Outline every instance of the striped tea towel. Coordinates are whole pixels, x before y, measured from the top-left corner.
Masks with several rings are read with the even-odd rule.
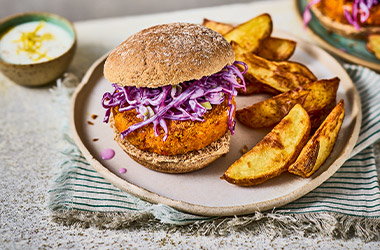
[[[263,213],[257,212],[251,215],[225,218],[198,216],[181,212],[161,204],[151,204],[120,190],[101,177],[89,164],[69,137],[66,137],[69,147],[64,151],[65,159],[59,164],[61,170],[50,191],[51,196],[50,205],[54,220],[68,225],[73,224],[80,224],[86,226],[92,225],[105,228],[121,228],[133,225],[145,225],[163,227],[158,221],[165,223],[165,227],[174,227],[178,225],[188,225],[180,230],[188,230],[198,234],[214,232],[219,234],[242,228],[249,229],[252,234],[265,231],[280,233],[318,234],[323,235],[337,236],[346,238],[356,236],[369,240],[378,238],[380,234],[380,194],[378,177],[372,144],[380,138],[380,75],[366,68],[350,65],[344,65],[355,83],[361,95],[363,115],[362,127],[358,141],[351,158],[329,179],[313,191],[301,198],[285,206]],[[63,87],[61,82],[53,92],[59,96],[61,92],[66,92],[65,98],[61,98],[60,102],[69,102],[67,88]],[[70,105],[60,105],[64,107]]]

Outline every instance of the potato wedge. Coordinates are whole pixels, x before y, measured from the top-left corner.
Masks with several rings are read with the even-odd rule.
[[[213,30],[221,34],[222,35],[224,35],[229,32],[233,29],[234,29],[234,26],[230,24],[219,22],[211,20],[204,18],[203,23],[202,25],[208,27],[208,28]]]
[[[283,119],[280,123],[257,144],[249,151],[231,165],[224,174],[222,178],[231,183],[242,186],[249,186],[259,184],[269,179],[279,175],[287,170],[289,165],[296,159],[299,153],[307,141],[310,131],[310,120],[308,115],[301,105],[297,104],[291,110]]]
[[[254,104],[248,107],[236,111],[236,117],[238,121],[251,128],[258,128],[269,127],[279,122],[295,104],[302,104],[302,105],[308,113],[313,115],[312,122],[318,121],[318,116],[323,109],[335,102],[337,90],[339,85],[339,78],[334,78],[332,79],[316,81],[305,85],[302,87],[284,93],[265,100]],[[316,127],[313,123],[312,127]]]
[[[254,94],[265,93],[273,95],[277,95],[282,93],[281,92],[267,85],[262,83],[255,78],[251,75],[249,74],[245,74],[244,77],[246,85],[246,89],[244,90],[240,88],[241,89],[237,89],[238,93],[241,95],[249,95]]]
[[[225,39],[230,42],[235,41],[247,51],[254,51],[258,49],[262,40],[263,40],[270,36],[273,27],[272,20],[269,14],[262,14],[248,21],[237,26],[233,29],[224,35]]]
[[[268,85],[264,84],[258,80],[253,76],[247,72],[244,76],[245,81],[246,85],[246,90],[238,89],[238,93],[242,95],[249,95],[259,93],[266,93],[274,95],[280,94],[281,92],[273,88]],[[245,49],[240,46],[236,42],[232,41],[231,44],[234,50],[235,56],[237,55],[246,53]]]
[[[314,74],[305,66],[299,63],[287,61],[279,62],[270,61],[258,56],[251,53],[247,53],[239,54],[242,50],[236,42],[232,42],[231,44],[235,52],[235,56],[236,60],[245,62],[248,66],[248,70],[245,75],[255,79],[260,82],[268,86],[281,92],[285,92],[296,88],[310,82],[317,80]]]
[[[268,37],[262,41],[258,49],[254,53],[263,58],[274,61],[284,61],[289,59],[293,54],[295,50],[296,46],[296,42],[291,40],[273,37]]]
[[[283,119],[296,104],[302,104],[305,100],[310,91],[305,89],[298,89],[296,90],[292,90],[285,93],[263,101],[255,104],[246,108],[241,109],[236,111],[236,118],[245,125],[249,127],[256,128],[270,127],[279,122]]]
[[[338,77],[335,77],[331,79],[325,79],[317,81],[304,85],[302,88],[310,90],[310,92],[303,104],[303,106],[308,113],[311,114],[316,113],[320,111],[325,107],[334,102],[335,102],[340,80]]]
[[[336,100],[332,100],[332,102],[326,105],[326,106],[319,110],[313,111],[309,111],[308,113],[310,117],[312,129],[312,134],[319,127],[326,118],[327,116],[333,109],[336,105]]]
[[[374,54],[375,54],[376,58],[380,59],[380,34],[372,34],[368,36],[367,47],[368,51],[369,51]]]
[[[300,176],[306,178],[311,176],[323,164],[330,154],[334,146],[339,132],[342,125],[345,113],[344,104],[342,99],[334,108],[304,147],[294,163],[290,166],[288,170],[289,172]]]
[[[253,51],[249,48],[244,50],[244,52],[253,52],[261,57],[269,60],[278,61],[284,61],[289,59],[294,52],[296,46],[296,42],[291,40],[274,37],[268,37],[262,40],[256,50]],[[202,25],[203,25],[223,35],[223,36],[234,29],[234,25],[230,24],[216,21],[205,18],[204,17]]]

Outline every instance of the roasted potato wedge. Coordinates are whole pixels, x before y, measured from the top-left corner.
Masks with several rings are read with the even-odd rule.
[[[327,107],[336,101],[336,95],[339,84],[339,78],[334,78],[332,79],[315,81],[298,88],[254,104],[248,107],[236,111],[236,117],[240,122],[249,127],[254,128],[268,127],[274,125],[280,121],[294,105],[298,103],[302,105],[308,113],[313,115],[313,120],[318,121],[318,117],[326,106]]]
[[[319,127],[326,118],[327,116],[333,109],[336,105],[336,100],[332,100],[332,102],[328,104],[320,110],[310,111],[308,113],[310,117],[312,129],[312,134]]]
[[[298,89],[296,90],[292,90],[285,93],[263,101],[250,106],[246,108],[241,109],[236,112],[236,118],[245,125],[254,128],[270,127],[279,122],[283,119],[296,104],[302,104],[305,100],[310,91],[305,89]]]
[[[339,132],[343,122],[345,112],[343,99],[335,107],[327,117],[311,138],[307,143],[294,163],[290,166],[288,170],[289,172],[300,176],[306,178],[311,176],[323,164],[330,154],[333,148],[337,138]]]
[[[260,47],[261,41],[265,39],[270,36],[273,27],[272,20],[269,14],[262,14],[248,21],[237,26],[233,29],[224,35],[225,39],[230,42],[235,41],[247,51],[255,51]]]
[[[376,58],[380,59],[380,34],[372,34],[368,36],[367,47],[368,51],[375,54]]]
[[[280,92],[285,92],[294,89],[307,83],[313,82],[317,79],[313,73],[305,66],[299,63],[287,61],[279,62],[270,61],[256,55],[252,53],[245,53],[241,54],[239,53],[242,49],[234,42],[230,43],[234,48],[236,60],[245,62],[248,66],[248,70],[245,75],[255,79],[259,82],[268,86]]]
[[[261,39],[258,40],[262,40],[255,50],[250,49],[252,48],[245,48],[243,52],[253,52],[263,58],[270,60],[277,61],[281,61],[288,60],[294,52],[296,46],[296,42],[291,40],[274,37],[268,37],[263,40]],[[203,25],[223,35],[224,36],[235,28],[232,24],[225,23],[212,20],[204,18]]]
[[[264,84],[251,75],[246,73],[245,75],[244,73],[244,77],[246,85],[246,89],[244,90],[240,88],[241,89],[237,89],[238,93],[241,95],[248,95],[261,93],[265,93],[273,95],[277,95],[282,93],[276,89],[273,88],[268,85]]]
[[[305,89],[311,90],[310,91],[303,104],[302,104],[306,111],[311,114],[316,113],[320,111],[325,107],[334,102],[335,102],[340,79],[337,77],[330,79],[324,79],[307,84],[301,87]]]
[[[278,75],[284,75],[284,79],[288,79],[288,81],[282,84],[290,86],[292,84],[288,83],[294,80],[298,85],[302,82],[309,82],[303,78],[302,75],[306,75],[306,79],[316,80],[314,74],[304,66],[300,64],[292,62],[281,62],[275,63],[256,56],[252,53],[247,53],[246,50],[234,41],[232,41],[231,44],[234,50],[237,60],[245,61],[248,65],[248,72],[244,76],[246,83],[246,90],[239,89],[238,92],[242,95],[248,95],[258,93],[266,93],[274,95],[280,94],[284,90],[286,86],[280,86],[282,83]],[[286,75],[283,73],[289,66],[293,72]],[[279,55],[276,51],[270,52],[272,53],[266,52],[267,56],[272,55],[274,56]],[[260,64],[257,64],[255,69],[250,69],[256,60]],[[248,63],[246,58],[252,58],[253,62]],[[281,69],[276,73],[270,70]],[[270,74],[269,79],[267,74]],[[266,68],[267,65],[270,69]],[[272,49],[276,49],[273,46]]]
[[[231,165],[224,174],[222,178],[231,183],[242,186],[246,186],[257,185],[286,171],[291,163],[296,159],[299,153],[307,141],[310,131],[310,121],[309,116],[302,106],[297,103],[283,119],[280,123],[257,144],[249,151]]]
[[[246,89],[244,90],[240,88],[241,89],[237,89],[238,93],[241,95],[249,95],[254,94],[265,93],[273,95],[277,95],[282,93],[281,92],[267,85],[262,83],[255,78],[251,75],[249,74],[245,74],[244,77],[246,85]]]
[[[295,50],[296,46],[296,42],[291,40],[273,37],[268,37],[262,41],[258,49],[254,53],[263,58],[274,61],[285,61],[289,59],[293,54]]]
[[[203,23],[202,25],[208,27],[208,28],[213,30],[221,34],[222,35],[224,35],[229,32],[233,29],[234,29],[234,26],[230,24],[219,22],[211,20],[204,18]]]

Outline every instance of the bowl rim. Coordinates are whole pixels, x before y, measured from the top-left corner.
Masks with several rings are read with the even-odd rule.
[[[4,23],[9,22],[10,20],[24,16],[32,16],[36,15],[49,17],[60,20],[67,24],[68,27],[72,30],[73,34],[73,41],[70,47],[60,55],[52,59],[46,61],[33,63],[22,64],[14,63],[10,63],[5,61],[0,58],[0,64],[7,66],[25,67],[36,66],[52,62],[53,61],[57,60],[71,51],[72,51],[72,49],[76,47],[77,41],[77,33],[73,22],[72,22],[67,19],[66,18],[54,13],[39,11],[32,11],[30,12],[23,12],[14,14],[0,19],[0,25]]]

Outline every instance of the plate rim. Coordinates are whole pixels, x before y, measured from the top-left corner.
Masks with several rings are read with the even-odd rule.
[[[334,54],[352,63],[360,64],[361,65],[372,69],[378,71],[380,71],[380,63],[376,63],[367,61],[363,59],[357,57],[344,51],[342,51],[329,43],[325,40],[318,34],[308,25],[306,28],[307,32],[325,49]],[[302,11],[300,8],[300,2],[305,0],[294,0],[294,7],[297,14],[298,20],[300,24],[304,27],[302,15],[301,16]]]
[[[81,82],[77,87],[72,97],[70,111],[70,125],[74,141],[84,156],[98,173],[117,187],[146,201],[157,204],[164,204],[181,211],[188,213],[205,216],[225,216],[251,214],[257,211],[261,212],[285,205],[305,195],[319,186],[336,172],[344,163],[349,157],[357,141],[359,135],[361,124],[362,114],[360,96],[348,73],[338,61],[324,50],[315,45],[298,38],[296,39],[309,46],[328,57],[337,64],[337,65],[347,75],[354,92],[354,101],[357,105],[353,106],[353,111],[357,111],[352,115],[355,122],[352,134],[346,145],[343,149],[340,157],[334,160],[330,166],[325,171],[305,185],[286,195],[265,201],[235,206],[223,206],[225,207],[199,205],[162,196],[137,185],[133,184],[111,172],[108,168],[102,165],[90,152],[84,144],[79,134],[75,119],[75,111],[78,100],[78,96],[89,81],[95,71],[105,60],[109,53],[107,53],[95,61],[83,77]]]

